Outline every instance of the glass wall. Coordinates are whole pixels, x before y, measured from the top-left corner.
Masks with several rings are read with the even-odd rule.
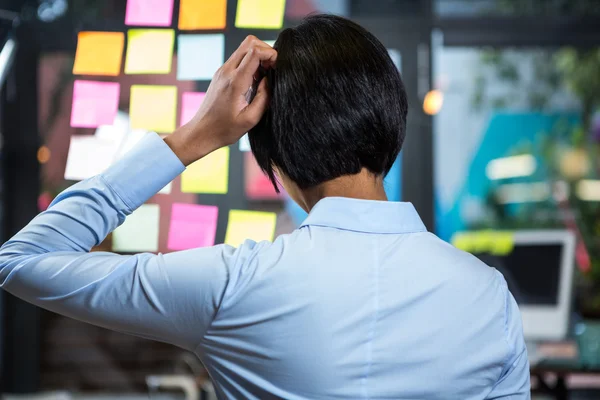
[[[590,269],[590,253],[597,258],[600,253],[598,238],[600,231],[600,102],[600,49],[549,48],[479,48],[439,47],[434,52],[435,86],[443,92],[443,106],[434,119],[435,204],[437,233],[448,241],[456,231],[479,229],[520,229],[567,228],[575,231],[580,241],[576,258],[581,269]]]
[[[575,16],[596,15],[600,14],[600,3],[594,0],[433,0],[434,12],[441,17],[463,17],[486,16],[534,16],[538,17],[547,16]]]

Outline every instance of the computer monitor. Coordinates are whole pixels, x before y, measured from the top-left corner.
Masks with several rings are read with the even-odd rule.
[[[538,231],[518,231],[514,233],[513,240],[514,246],[508,254],[499,256],[484,253],[476,255],[487,264],[499,270],[504,276],[510,290],[518,304],[522,315],[524,334],[527,341],[556,340],[564,340],[568,333],[572,298],[574,267],[575,237],[571,232],[559,230],[540,230]]]

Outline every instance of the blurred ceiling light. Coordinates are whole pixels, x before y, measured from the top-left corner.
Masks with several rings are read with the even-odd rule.
[[[537,167],[536,159],[531,154],[522,155],[500,158],[494,159],[489,162],[486,167],[486,175],[490,180],[494,180],[518,177],[530,176],[534,173]]]
[[[47,146],[43,145],[38,149],[37,156],[38,161],[41,165],[46,163],[50,160],[51,156],[51,152],[49,148]]]
[[[443,93],[439,90],[434,89],[428,92],[425,96],[423,103],[423,109],[425,113],[429,115],[433,115],[437,114],[440,110],[443,104]]]
[[[523,183],[505,184],[498,187],[496,193],[498,202],[502,204],[508,204],[532,202],[541,202],[549,199],[551,194],[551,189],[549,184],[545,182],[536,182],[534,183]]]
[[[587,201],[600,201],[600,180],[582,180],[577,183],[576,189],[576,193],[578,197],[582,200]]]
[[[587,175],[590,169],[590,161],[586,150],[582,149],[577,149],[573,150],[570,150],[564,153],[560,160],[559,167],[562,174],[564,176],[571,179],[578,179]]]
[[[53,21],[57,19],[65,14],[68,8],[67,0],[47,0],[41,2],[37,10],[38,18],[45,22],[49,22]]]

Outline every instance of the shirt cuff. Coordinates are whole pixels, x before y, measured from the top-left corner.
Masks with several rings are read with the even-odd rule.
[[[155,133],[149,133],[129,152],[101,175],[105,181],[128,205],[132,211],[143,204],[184,171],[185,167],[179,159],[159,135]]]

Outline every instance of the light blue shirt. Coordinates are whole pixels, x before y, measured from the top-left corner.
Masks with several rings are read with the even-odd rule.
[[[52,311],[110,329],[174,344],[197,354],[211,374],[221,399],[529,399],[529,368],[519,311],[500,273],[427,232],[412,204],[325,197],[317,204],[301,227],[290,234],[278,237],[273,243],[247,241],[237,249],[226,245],[165,254],[118,255],[104,252],[88,253],[135,210],[184,170],[184,166],[159,136],[150,133],[130,154],[100,175],[77,184],[60,194],[49,207],[0,249],[0,287],[25,300]]]

